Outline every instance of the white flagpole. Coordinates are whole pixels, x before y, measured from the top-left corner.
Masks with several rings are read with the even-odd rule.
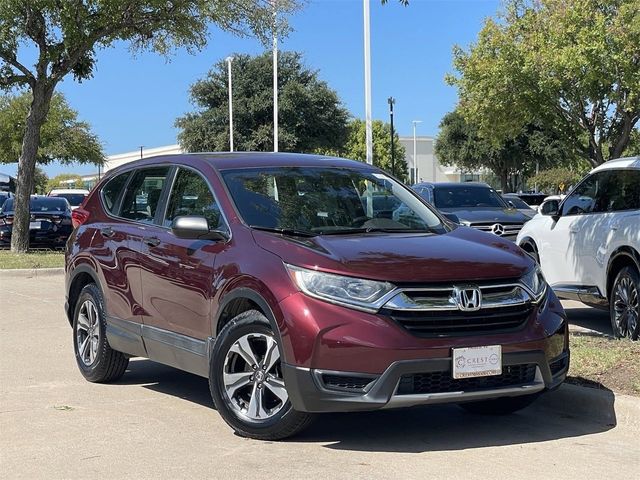
[[[366,161],[369,165],[373,163],[373,149],[372,126],[371,101],[371,76],[370,31],[370,17],[369,0],[363,0],[364,22],[364,64],[365,98],[365,111],[366,133]]]
[[[279,152],[278,143],[278,42],[276,30],[277,15],[276,0],[272,1],[274,9],[274,19],[273,42],[273,98],[274,102],[273,119],[274,129],[273,127],[274,141],[274,152]]]

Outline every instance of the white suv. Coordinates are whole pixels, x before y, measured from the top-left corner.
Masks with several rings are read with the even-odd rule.
[[[609,308],[615,337],[627,337],[638,340],[640,332],[640,156],[609,161],[593,170],[562,200],[547,200],[540,206],[540,213],[524,225],[515,242],[538,261],[548,282],[560,298],[577,300],[592,306]]]

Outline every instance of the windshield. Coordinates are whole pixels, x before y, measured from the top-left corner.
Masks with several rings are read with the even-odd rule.
[[[68,202],[62,198],[44,197],[30,198],[30,212],[55,213],[65,212],[68,208]],[[4,212],[13,211],[14,198],[9,198],[4,204],[2,208]]]
[[[49,195],[52,197],[65,198],[71,206],[79,206],[83,202],[87,195],[80,193],[53,193]]]
[[[239,212],[245,223],[255,228],[289,230],[295,234],[332,234],[366,232],[378,230],[395,231],[445,232],[444,228],[437,215],[399,183],[382,173],[341,168],[313,167],[273,167],[222,171],[222,175]],[[402,206],[404,211],[402,218],[394,219],[394,210]]]
[[[461,186],[445,186],[434,188],[434,196],[435,206],[440,209],[455,208],[507,208],[507,206],[499,195],[490,187],[465,186],[462,183]]]

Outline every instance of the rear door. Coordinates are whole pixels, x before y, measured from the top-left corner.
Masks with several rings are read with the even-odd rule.
[[[170,171],[170,166],[143,168],[126,174],[126,185],[110,208],[108,187],[119,179],[116,178],[107,184],[102,192],[104,207],[114,215],[98,227],[93,244],[95,251],[94,255],[99,260],[108,289],[105,299],[110,325],[107,331],[109,340],[115,348],[130,354],[147,355],[142,342],[142,319],[144,314],[141,277],[141,253],[143,240],[148,234],[147,229],[153,225],[161,193]],[[125,342],[124,346],[116,342]]]

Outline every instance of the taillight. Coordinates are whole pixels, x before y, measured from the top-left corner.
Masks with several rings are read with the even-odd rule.
[[[73,210],[71,215],[72,217],[72,224],[74,229],[85,223],[89,218],[89,212],[81,207],[79,207]]]

